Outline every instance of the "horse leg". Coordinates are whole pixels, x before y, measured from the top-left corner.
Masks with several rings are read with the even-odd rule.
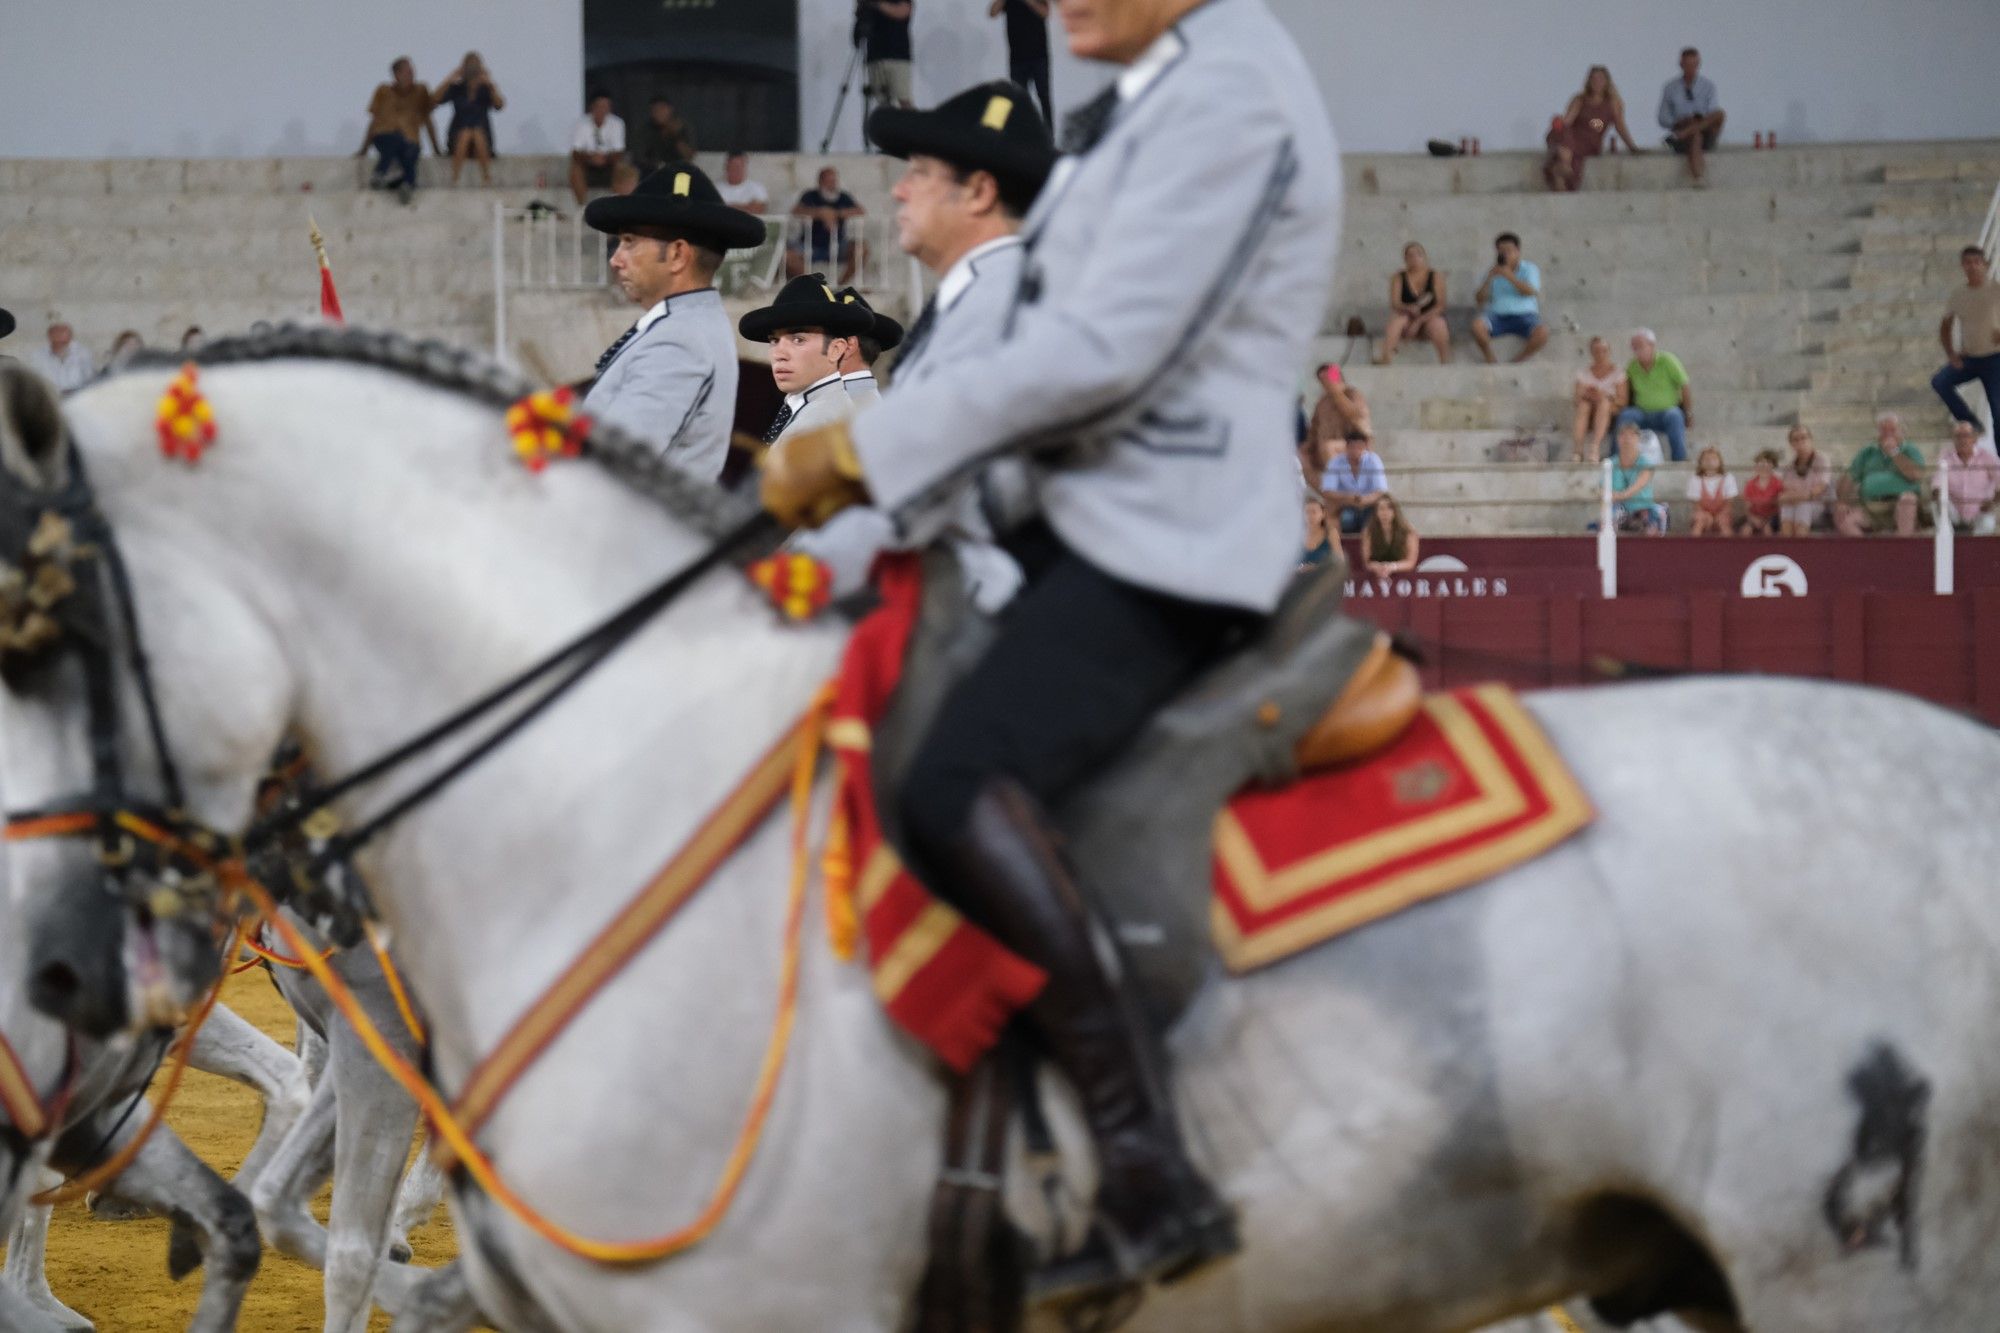
[[[414,1287],[401,1312],[392,1324],[390,1333],[469,1333],[480,1322],[481,1314],[472,1296],[460,1265],[455,1261],[441,1268],[428,1272]]]
[[[279,1252],[319,1269],[325,1267],[326,1233],[309,1211],[307,1204],[331,1170],[336,1094],[332,1079],[322,1079],[313,1091],[306,1110],[249,1189],[250,1200],[267,1238]]]
[[[295,1047],[309,1086],[317,1087],[324,1072],[328,1056],[328,1045],[320,1032],[302,1013],[296,1023]]]
[[[12,1290],[5,1283],[0,1283],[0,1327],[12,1333],[65,1333],[64,1325],[50,1321],[40,1309]]]
[[[328,1333],[364,1333],[371,1308],[371,1294],[387,1248],[392,1211],[418,1121],[416,1103],[377,1065],[350,1026],[342,1024],[330,1031],[329,1082],[337,1085],[333,1199],[327,1231],[325,1290]]]
[[[249,1187],[305,1110],[312,1093],[300,1059],[226,1007],[218,1004],[195,1036],[188,1061],[195,1068],[232,1079],[259,1092],[264,1100],[264,1116],[258,1135],[234,1179],[241,1190]]]
[[[429,1152],[430,1143],[428,1135],[420,1146],[413,1164],[405,1174],[395,1207],[388,1255],[393,1262],[406,1263],[414,1256],[409,1240],[410,1232],[428,1223],[442,1197],[445,1180]]]
[[[0,1283],[56,1327],[71,1333],[90,1333],[94,1328],[92,1321],[66,1307],[51,1291],[46,1277],[46,1244],[51,1212],[49,1207],[29,1204],[8,1240],[4,1274],[0,1274]],[[37,1190],[45,1190],[61,1183],[61,1177],[55,1173],[43,1170]],[[0,1326],[12,1328],[11,1322]]]

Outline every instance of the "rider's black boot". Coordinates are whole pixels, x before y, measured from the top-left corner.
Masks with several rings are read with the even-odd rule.
[[[1036,801],[1011,781],[993,781],[983,788],[971,806],[963,832],[932,870],[949,879],[953,899],[1004,945],[1048,971],[1048,985],[1025,1013],[1053,1060],[1077,1089],[1096,1144],[1101,1174],[1092,1230],[1082,1249],[1037,1274],[1033,1295],[1044,1300],[1086,1296],[1147,1281],[1171,1282],[1239,1249],[1233,1212],[1191,1164],[1182,1141],[1161,1056],[1118,978],[1115,949],[1107,934],[1095,927]]]

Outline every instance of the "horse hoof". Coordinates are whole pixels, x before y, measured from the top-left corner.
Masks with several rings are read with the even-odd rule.
[[[193,1226],[176,1219],[172,1226],[168,1254],[168,1269],[171,1279],[178,1282],[202,1266],[203,1256]]]
[[[413,1258],[413,1250],[407,1242],[394,1242],[389,1249],[388,1256],[391,1262],[399,1264],[409,1264]]]
[[[145,1219],[153,1216],[151,1210],[143,1206],[106,1193],[94,1192],[87,1197],[87,1209],[95,1219],[110,1221],[125,1221]]]

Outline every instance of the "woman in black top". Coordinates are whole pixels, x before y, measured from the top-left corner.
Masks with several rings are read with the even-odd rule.
[[[1441,363],[1449,363],[1451,356],[1450,336],[1444,314],[1447,303],[1446,279],[1444,274],[1432,268],[1423,245],[1411,243],[1404,248],[1405,267],[1391,277],[1389,287],[1391,314],[1382,347],[1375,358],[1376,365],[1386,365],[1393,359],[1404,337],[1425,338],[1433,344]]]
[[[451,151],[450,182],[456,186],[468,156],[477,157],[483,184],[491,186],[492,141],[490,114],[505,107],[505,101],[477,52],[467,53],[461,64],[434,93],[434,105],[450,104],[453,112],[448,135]]]

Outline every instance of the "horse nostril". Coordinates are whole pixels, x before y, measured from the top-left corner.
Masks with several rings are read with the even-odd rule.
[[[30,1001],[38,1010],[58,1018],[67,1017],[81,988],[81,978],[67,963],[51,962],[38,969],[30,981]]]

